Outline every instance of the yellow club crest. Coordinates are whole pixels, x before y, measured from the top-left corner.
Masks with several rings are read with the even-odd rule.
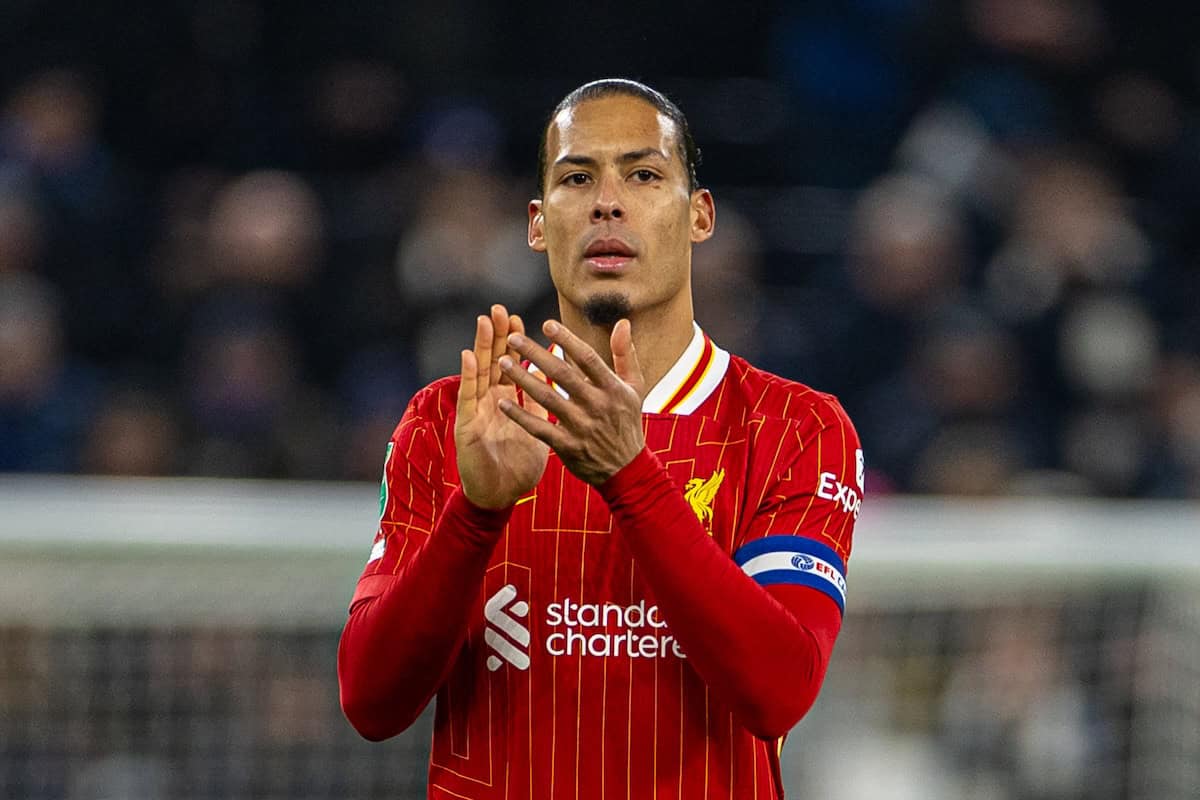
[[[684,496],[701,523],[706,525],[711,521],[713,513],[712,506],[715,496],[725,478],[725,469],[718,469],[707,479],[697,477],[689,480],[685,487]]]

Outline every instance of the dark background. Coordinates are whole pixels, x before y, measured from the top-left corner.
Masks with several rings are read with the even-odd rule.
[[[390,430],[421,383],[454,370],[474,315],[499,300],[535,319],[555,313],[543,261],[526,251],[523,235],[541,125],[557,99],[584,80],[616,75],[643,79],[666,92],[686,111],[704,156],[699,175],[718,198],[718,236],[695,254],[697,319],[722,345],[763,367],[839,395],[858,425],[871,470],[871,492],[1200,497],[1200,237],[1193,222],[1200,207],[1199,57],[1190,4],[1041,0],[923,0],[546,8],[478,2],[305,4],[278,2],[42,3],[0,2],[0,471],[375,479]]]

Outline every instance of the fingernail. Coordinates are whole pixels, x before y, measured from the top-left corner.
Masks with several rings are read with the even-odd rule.
[[[558,323],[552,320],[550,320],[545,323],[544,329],[548,335],[553,335],[557,333],[559,329]]]
[[[513,333],[508,336],[508,341],[512,346],[517,348],[521,347],[524,343],[524,339],[521,335],[516,333]]]
[[[514,363],[512,358],[506,355],[501,356],[498,362],[501,368],[505,370],[511,369]]]

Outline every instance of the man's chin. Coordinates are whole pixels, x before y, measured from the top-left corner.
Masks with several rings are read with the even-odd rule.
[[[630,317],[633,310],[631,302],[626,294],[619,292],[606,292],[592,295],[585,302],[582,309],[585,318],[593,325],[610,328],[621,319]]]

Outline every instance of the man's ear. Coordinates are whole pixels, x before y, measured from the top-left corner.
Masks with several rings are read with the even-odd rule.
[[[693,243],[703,242],[712,236],[715,229],[715,219],[716,215],[714,199],[710,191],[706,189],[698,189],[691,194],[690,208],[691,226],[690,236]]]
[[[546,246],[544,236],[544,217],[542,209],[542,200],[534,199],[529,202],[528,209],[528,230],[527,241],[530,248],[537,252],[546,252]]]

